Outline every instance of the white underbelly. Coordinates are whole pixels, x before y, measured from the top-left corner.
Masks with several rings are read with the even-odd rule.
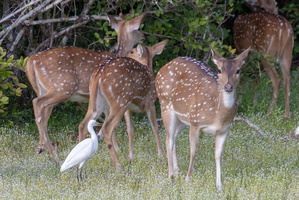
[[[216,132],[225,132],[229,129],[230,125],[230,123],[226,125],[223,125],[222,127],[215,125],[209,125],[205,126],[201,129],[202,131],[203,132],[212,134],[216,134]]]
[[[133,112],[144,112],[144,111],[140,109],[141,108],[136,105],[132,103],[131,102],[128,106],[128,109]]]
[[[69,101],[78,102],[88,102],[89,100],[90,99],[83,96],[75,94],[71,96],[69,100]]]

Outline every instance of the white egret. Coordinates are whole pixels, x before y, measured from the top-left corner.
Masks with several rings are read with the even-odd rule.
[[[88,130],[91,135],[91,138],[87,138],[76,145],[69,154],[62,165],[60,171],[62,172],[78,164],[77,177],[78,182],[80,182],[80,178],[82,181],[82,168],[85,162],[91,157],[92,157],[95,152],[98,148],[98,138],[93,128],[93,126],[98,126],[99,124],[94,120],[90,120],[88,124]]]

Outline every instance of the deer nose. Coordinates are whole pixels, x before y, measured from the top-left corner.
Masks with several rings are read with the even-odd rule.
[[[226,92],[232,92],[233,90],[233,86],[229,83],[227,83],[224,88]]]

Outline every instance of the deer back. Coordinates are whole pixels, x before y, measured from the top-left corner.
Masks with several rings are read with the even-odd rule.
[[[36,92],[38,96],[47,93],[55,93],[61,96],[61,101],[71,100],[76,101],[80,101],[87,100],[89,94],[88,85],[90,76],[95,69],[99,67],[99,65],[109,58],[110,58],[116,55],[106,51],[100,52],[74,47],[66,47],[64,48],[54,48],[35,54],[29,58],[26,67],[26,74],[33,88]],[[117,21],[114,17],[109,16],[112,28],[115,29],[118,34],[118,43],[116,52],[118,56],[125,56],[132,48],[134,44],[140,42],[144,37],[143,33],[139,32],[138,29],[144,16],[144,14],[129,21],[125,20]]]
[[[292,48],[293,42],[293,31],[291,26],[285,18],[279,15],[275,15],[271,13],[264,11],[255,12],[249,13],[243,15],[239,15],[236,19],[234,23],[234,40],[237,50],[241,51],[249,47],[255,49],[264,55],[268,55],[273,58],[273,57],[277,56],[281,59],[286,49]]]
[[[165,104],[165,102],[171,102],[165,109],[170,109],[171,105],[176,112],[178,117],[184,122],[188,124],[193,122],[197,122],[203,118],[202,114],[206,111],[212,109],[213,113],[210,117],[215,117],[215,111],[212,107],[217,105],[219,93],[218,80],[217,75],[211,67],[204,63],[195,59],[187,57],[180,57],[171,61],[161,68],[157,75],[156,80],[157,91],[160,102],[160,104]],[[210,91],[215,91],[212,93],[208,92]]]
[[[180,57],[173,60],[161,68],[156,77],[156,87],[158,96],[163,110],[174,109],[178,118],[187,125],[194,124],[206,125],[217,124],[217,126],[221,126],[227,122],[231,122],[236,112],[235,95],[235,91],[239,81],[239,76],[240,68],[244,59],[245,59],[249,50],[246,51],[240,55],[235,59],[225,59],[213,50],[214,62],[218,66],[219,74],[215,73],[213,69],[208,65],[198,60],[187,57]]]
[[[168,41],[163,41],[151,47],[139,45],[134,49],[127,55],[129,57],[123,57],[113,58],[108,60],[97,70],[92,74],[91,79],[91,87],[96,87],[93,85],[99,83],[100,91],[105,94],[107,101],[111,103],[115,103],[121,106],[125,106],[131,103],[136,105],[140,108],[134,111],[143,111],[150,105],[155,101],[156,97],[154,81],[154,75],[152,71],[152,66],[151,66],[154,55],[160,54]],[[94,91],[94,88],[90,88],[90,90]]]
[[[81,48],[73,47],[63,47],[59,48],[50,49],[46,51],[38,53],[30,57],[26,66],[26,73],[29,80],[34,90],[38,92],[38,96],[42,95],[50,90],[58,93],[62,92],[67,95],[71,95],[75,92],[84,97],[88,97],[88,86],[90,74],[105,60],[114,55],[108,52],[97,52],[90,50]]]

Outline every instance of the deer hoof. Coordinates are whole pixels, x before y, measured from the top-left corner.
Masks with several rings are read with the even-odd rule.
[[[37,154],[38,155],[42,153],[45,149],[42,147],[38,147],[36,152]]]

